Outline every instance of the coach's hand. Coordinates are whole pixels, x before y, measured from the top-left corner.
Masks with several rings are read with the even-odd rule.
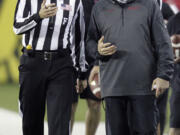
[[[99,66],[94,66],[91,71],[90,74],[88,82],[90,85],[91,83],[94,79],[97,74],[99,74]]]
[[[87,87],[87,80],[81,80],[77,79],[77,83],[76,87],[77,93],[82,93],[84,89],[88,88]]]
[[[52,3],[48,5],[45,5],[46,1],[47,0],[43,0],[42,5],[41,3],[41,8],[39,12],[39,15],[41,19],[46,18],[48,18],[56,15],[58,9],[55,3]]]
[[[174,61],[175,64],[180,62],[180,58],[176,58]]]
[[[162,94],[163,94],[165,90],[169,88],[169,81],[163,80],[165,79],[157,78],[153,81],[152,87],[152,91],[155,90],[156,92],[156,97],[158,97]]]
[[[104,39],[104,36],[102,36],[100,40],[98,42],[98,51],[100,55],[106,56],[114,54],[117,50],[117,47],[116,46],[111,44],[112,43],[103,43]]]

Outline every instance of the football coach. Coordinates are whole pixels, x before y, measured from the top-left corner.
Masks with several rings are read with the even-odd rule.
[[[129,135],[131,130],[134,135],[156,135],[157,121],[157,116],[158,112],[156,104],[156,98],[166,90],[169,86],[169,82],[172,77],[173,71],[173,53],[170,38],[166,29],[159,6],[155,0],[100,0],[93,8],[87,41],[87,47],[91,47],[92,49],[97,48],[97,53],[96,58],[99,62],[100,68],[101,93],[106,105],[106,135]],[[127,115],[127,106],[130,106],[131,120]]]

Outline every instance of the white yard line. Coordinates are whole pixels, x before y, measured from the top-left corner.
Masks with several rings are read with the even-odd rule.
[[[22,126],[21,122],[21,118],[19,114],[14,112],[6,110],[0,108],[0,135],[22,135],[21,126]],[[82,122],[75,122],[75,125],[74,126],[72,135],[85,135],[85,124]],[[105,135],[105,127],[104,122],[101,122],[99,125],[98,129],[96,133],[96,135]],[[43,135],[48,135],[48,131],[47,122],[45,122],[45,134]],[[166,135],[168,134],[163,134]]]
[[[21,126],[22,126],[21,122],[21,118],[17,113],[6,110],[0,108],[0,135],[22,135]],[[72,135],[85,135],[85,124],[82,122],[76,122],[74,126]],[[105,126],[103,122],[101,122],[98,128],[96,135],[105,135]],[[45,121],[45,134],[43,135],[48,135],[47,121],[46,123]]]

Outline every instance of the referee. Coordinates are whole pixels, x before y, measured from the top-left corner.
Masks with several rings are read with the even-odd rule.
[[[18,0],[15,12],[14,25],[13,29],[15,33],[19,35],[22,34],[23,54],[20,59],[19,73],[20,91],[19,96],[20,108],[23,118],[23,135],[44,135],[44,121],[45,107],[47,102],[47,111],[49,131],[49,135],[69,135],[70,117],[72,101],[72,92],[74,85],[73,79],[74,67],[78,70],[79,75],[78,84],[83,84],[84,74],[86,71],[86,65],[84,49],[84,25],[83,10],[81,0]],[[74,44],[74,39],[76,35],[80,40],[80,44]],[[74,32],[76,30],[75,23],[78,23],[79,34],[75,35]]]

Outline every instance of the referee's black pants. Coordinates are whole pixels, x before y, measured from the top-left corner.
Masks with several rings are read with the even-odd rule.
[[[19,69],[20,74],[19,78],[20,86],[20,92],[19,96],[20,104],[20,109],[22,113],[23,119],[23,135],[44,135],[44,119],[46,102],[47,104],[47,113],[48,119],[49,135],[69,135],[70,115],[71,111],[72,99],[72,92],[73,84],[72,75],[73,73],[72,60],[70,56],[60,56],[58,58],[51,60],[45,60],[41,58],[34,56],[23,55],[21,57]]]
[[[106,135],[156,135],[158,110],[157,109],[155,96],[151,95],[142,95],[138,96],[134,95],[135,96],[129,96],[109,97],[105,97],[106,111]]]

